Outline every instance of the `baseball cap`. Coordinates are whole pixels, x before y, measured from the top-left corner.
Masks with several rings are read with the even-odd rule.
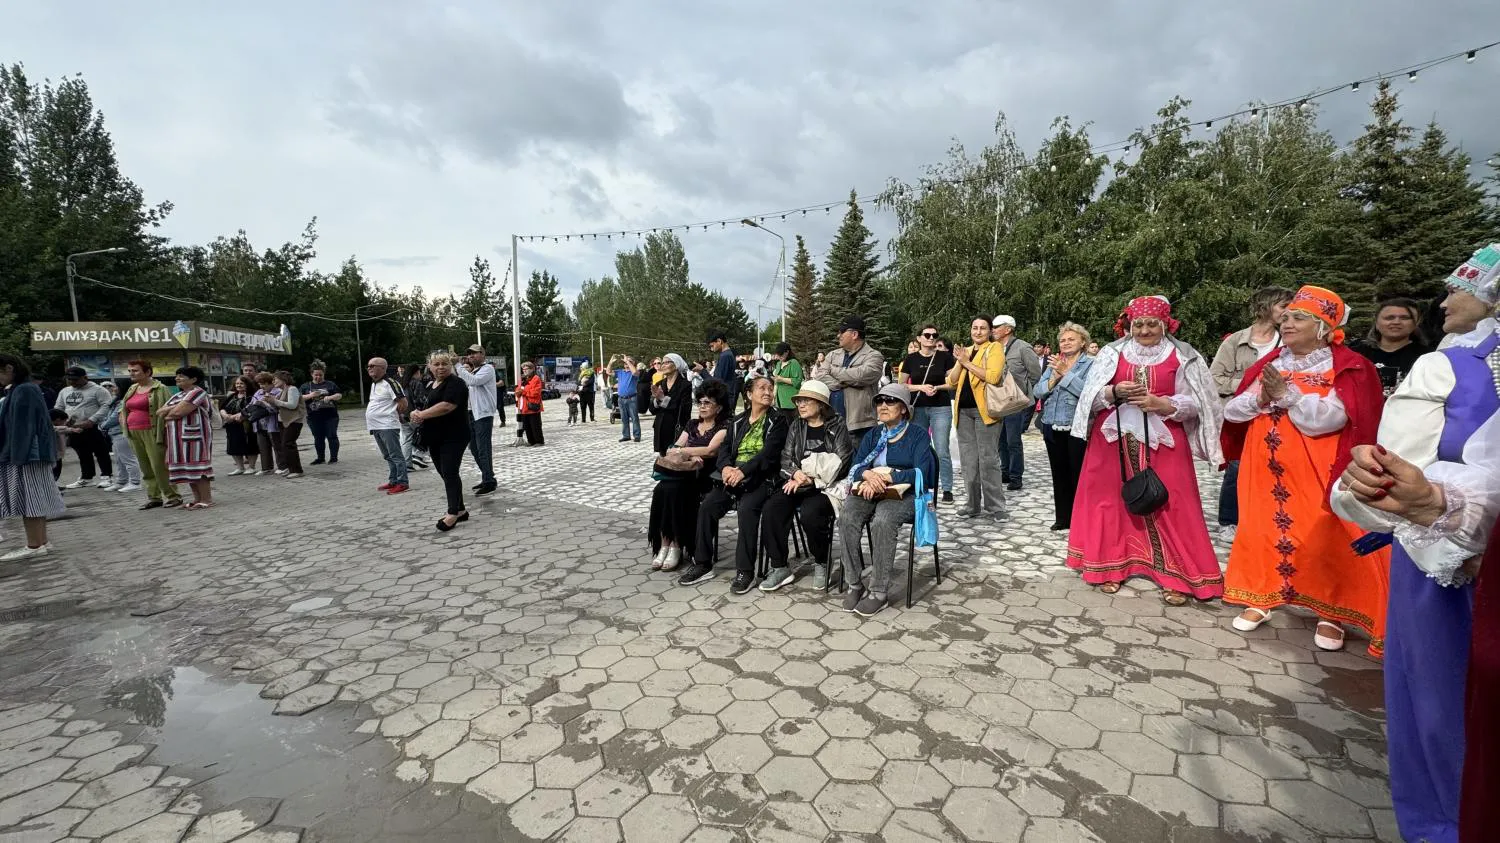
[[[717,341],[727,341],[727,336],[725,331],[721,329],[711,329],[708,333],[706,339],[707,344]]]
[[[866,332],[866,325],[865,320],[857,316],[850,315],[844,318],[839,324],[837,328],[837,332],[842,332],[848,330],[853,330],[864,336]]]
[[[1007,315],[997,315],[992,322],[993,327],[1008,326],[1013,328],[1017,327],[1017,323],[1013,316]]]
[[[86,370],[80,367],[75,366],[73,367],[68,367],[65,371],[66,375],[71,378],[80,378],[87,377],[87,373]]]
[[[477,344],[473,344],[468,347],[467,352],[472,353],[485,354],[485,349],[481,345]]]

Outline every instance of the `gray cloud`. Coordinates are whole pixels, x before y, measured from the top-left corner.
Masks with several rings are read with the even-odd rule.
[[[374,266],[401,269],[419,268],[433,265],[441,260],[441,256],[429,255],[411,255],[409,256],[379,257],[364,259],[367,264]]]

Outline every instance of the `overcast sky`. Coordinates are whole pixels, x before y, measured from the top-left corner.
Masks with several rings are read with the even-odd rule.
[[[355,255],[377,281],[444,292],[461,290],[476,252],[505,272],[511,234],[614,230],[721,219],[843,199],[852,186],[867,194],[941,159],[954,137],[976,150],[990,138],[996,111],[1006,111],[1025,149],[1034,150],[1056,114],[1089,123],[1095,141],[1117,140],[1147,122],[1173,93],[1190,98],[1195,119],[1217,116],[1253,100],[1275,100],[1500,39],[1500,4],[1492,0],[1349,0],[1212,3],[955,0],[908,2],[657,0],[429,3],[364,0],[235,4],[0,1],[0,62],[22,61],[35,78],[83,73],[113,135],[123,169],[155,201],[175,203],[164,231],[177,242],[203,242],[243,227],[260,249],[295,238],[310,217],[319,217],[321,266]],[[1397,83],[1408,122],[1436,118],[1480,160],[1500,149],[1500,47],[1471,64],[1456,62]],[[753,303],[765,294],[776,263],[777,240],[760,232],[732,226],[683,235],[695,280]],[[571,295],[584,279],[612,273],[615,242],[522,244],[521,271],[550,267]],[[1343,140],[1360,132],[1371,86],[1324,100],[1323,124]],[[837,210],[773,223],[789,242],[800,232],[821,255],[839,221]],[[890,219],[872,208],[869,223],[879,236],[891,233]]]

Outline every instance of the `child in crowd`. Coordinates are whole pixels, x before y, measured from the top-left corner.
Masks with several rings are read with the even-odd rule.
[[[64,456],[67,452],[67,436],[72,433],[76,433],[77,429],[68,426],[68,415],[64,410],[52,409],[49,413],[57,439],[57,460],[54,466],[53,475],[55,480],[59,478],[63,468],[63,462]]]
[[[568,417],[567,424],[571,426],[578,423],[580,400],[580,396],[576,391],[567,395],[566,401],[568,408]]]

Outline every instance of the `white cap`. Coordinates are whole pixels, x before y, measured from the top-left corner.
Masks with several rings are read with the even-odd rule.
[[[1013,316],[1001,314],[995,317],[992,323],[993,327],[1008,326],[1014,328],[1018,326]]]

